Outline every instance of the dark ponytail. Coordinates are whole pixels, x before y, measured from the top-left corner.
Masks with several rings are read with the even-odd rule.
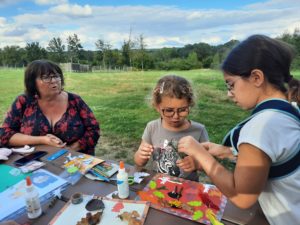
[[[291,78],[289,82],[288,83],[288,100],[291,102],[296,102],[299,106],[300,104],[300,81],[296,79],[291,76]]]

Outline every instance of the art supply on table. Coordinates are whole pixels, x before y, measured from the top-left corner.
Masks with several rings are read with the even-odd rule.
[[[19,168],[16,168],[8,165],[2,164],[0,164],[1,177],[0,182],[0,192],[1,192],[12,186],[26,178],[26,175],[23,174]]]
[[[83,195],[80,193],[76,193],[72,195],[71,200],[72,204],[80,204],[83,200]]]
[[[39,198],[39,194],[37,190],[32,183],[30,178],[28,175],[26,178],[26,191],[25,198],[27,214],[29,219],[34,219],[39,217],[42,213],[42,211]]]
[[[0,148],[0,160],[8,160],[8,157],[11,155],[12,151],[11,149],[7,148]]]
[[[104,160],[91,155],[83,154],[72,156],[71,157],[71,152],[70,154],[66,156],[67,160],[64,164],[63,167],[67,169],[68,171],[71,167],[72,169],[76,167],[79,171],[80,173],[85,174],[92,168],[96,165],[100,163],[104,162]]]
[[[60,174],[59,173],[59,177],[63,178],[64,179],[70,183],[72,185],[74,185],[81,179],[82,175],[79,171],[78,168],[74,167],[74,170],[70,169],[72,168],[66,169]]]
[[[47,158],[48,161],[52,161],[58,158],[68,152],[68,150],[64,149],[62,149],[54,153],[48,157]]]
[[[122,161],[120,161],[119,172],[118,170],[117,178],[117,182],[118,194],[121,199],[125,199],[129,197],[129,189],[128,178],[128,174],[125,169],[124,162]]]
[[[26,188],[26,181],[25,176],[22,180],[16,183],[0,193],[1,202],[6,204],[0,204],[0,221],[5,220],[13,220],[22,214],[26,214],[26,206],[25,202]],[[54,193],[57,189],[64,189],[68,185],[67,181],[50,172],[43,169],[39,169],[32,172],[30,176],[31,181],[35,188],[38,192],[40,197],[39,198],[42,205],[47,202],[53,197]]]
[[[92,169],[87,173],[89,173],[96,177],[97,179],[98,180],[105,181],[109,182],[110,180],[110,179],[106,177]],[[89,175],[88,177],[86,173],[85,176],[89,178]]]
[[[23,173],[28,173],[36,170],[40,168],[45,165],[46,165],[45,163],[40,161],[34,160],[29,162],[23,166],[19,167],[19,168],[22,172]]]
[[[12,151],[16,153],[24,154],[31,153],[35,150],[35,147],[31,147],[28,145],[23,146],[25,147],[17,148],[11,148]]]
[[[118,165],[114,163],[108,162],[103,162],[101,163],[97,165],[96,165],[92,168],[90,169],[97,173],[108,178],[112,177],[118,170]]]

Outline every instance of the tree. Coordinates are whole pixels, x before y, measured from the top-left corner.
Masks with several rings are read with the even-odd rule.
[[[53,37],[49,42],[47,49],[51,54],[49,55],[50,59],[58,63],[64,62],[65,60],[65,45],[62,44],[62,40],[58,37],[58,38]]]
[[[143,34],[142,34],[138,37],[137,41],[139,50],[138,51],[138,60],[140,61],[141,69],[144,70],[144,64],[146,56],[146,45]]]
[[[193,52],[189,53],[189,54],[186,60],[186,64],[189,65],[189,69],[195,69],[200,68],[202,67],[201,62],[199,62],[196,52]]]
[[[130,27],[130,30],[129,37],[127,41],[125,39],[122,46],[122,57],[123,65],[125,65],[131,67],[132,67],[132,49],[134,48],[135,44],[131,39],[131,34],[132,30]]]
[[[68,45],[67,46],[70,62],[79,61],[80,55],[81,50],[83,50],[83,48],[80,42],[80,40],[77,35],[78,34],[73,34],[73,36],[68,36],[67,41]]]
[[[123,65],[130,66],[131,68],[131,50],[130,43],[131,42],[127,41],[124,40],[122,47],[122,61]]]
[[[34,60],[40,59],[44,59],[47,58],[47,51],[39,45],[39,42],[34,42],[30,43],[27,43],[26,48],[25,46],[26,55],[26,59],[30,62]]]
[[[2,65],[8,66],[12,66],[16,67],[16,66],[20,65],[21,59],[21,54],[19,54],[20,50],[20,47],[18,46],[5,46],[1,52],[1,56]]]
[[[106,68],[108,64],[110,68],[111,66],[111,58],[110,60],[111,52],[111,47],[112,47],[109,43],[104,41],[105,40],[100,39],[94,44],[96,45],[96,49],[99,50],[99,57],[102,61],[102,64],[104,68]]]

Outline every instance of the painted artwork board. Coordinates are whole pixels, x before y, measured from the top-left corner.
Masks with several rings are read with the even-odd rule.
[[[207,224],[211,224],[217,220],[220,221],[222,217],[228,199],[218,190],[216,186],[187,180],[180,178],[171,176],[164,174],[156,174],[142,191],[138,192],[139,198],[141,200],[151,202],[151,207],[158,209],[171,214],[201,223]]]

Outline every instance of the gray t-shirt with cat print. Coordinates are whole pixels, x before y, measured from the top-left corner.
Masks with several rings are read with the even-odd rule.
[[[176,165],[176,161],[179,159],[179,155],[171,148],[165,146],[165,143],[171,141],[176,143],[183,137],[187,136],[191,136],[200,142],[204,142],[209,140],[207,132],[204,125],[190,120],[191,126],[185,130],[179,131],[172,131],[165,129],[162,125],[162,121],[160,117],[159,119],[155,120],[149,122],[146,127],[143,134],[142,139],[149,144],[153,145],[154,149],[153,156],[149,163],[151,163],[151,169],[157,172],[162,173],[168,174],[172,176],[181,177],[189,179],[196,180],[196,172],[189,174],[185,173],[179,169]]]

